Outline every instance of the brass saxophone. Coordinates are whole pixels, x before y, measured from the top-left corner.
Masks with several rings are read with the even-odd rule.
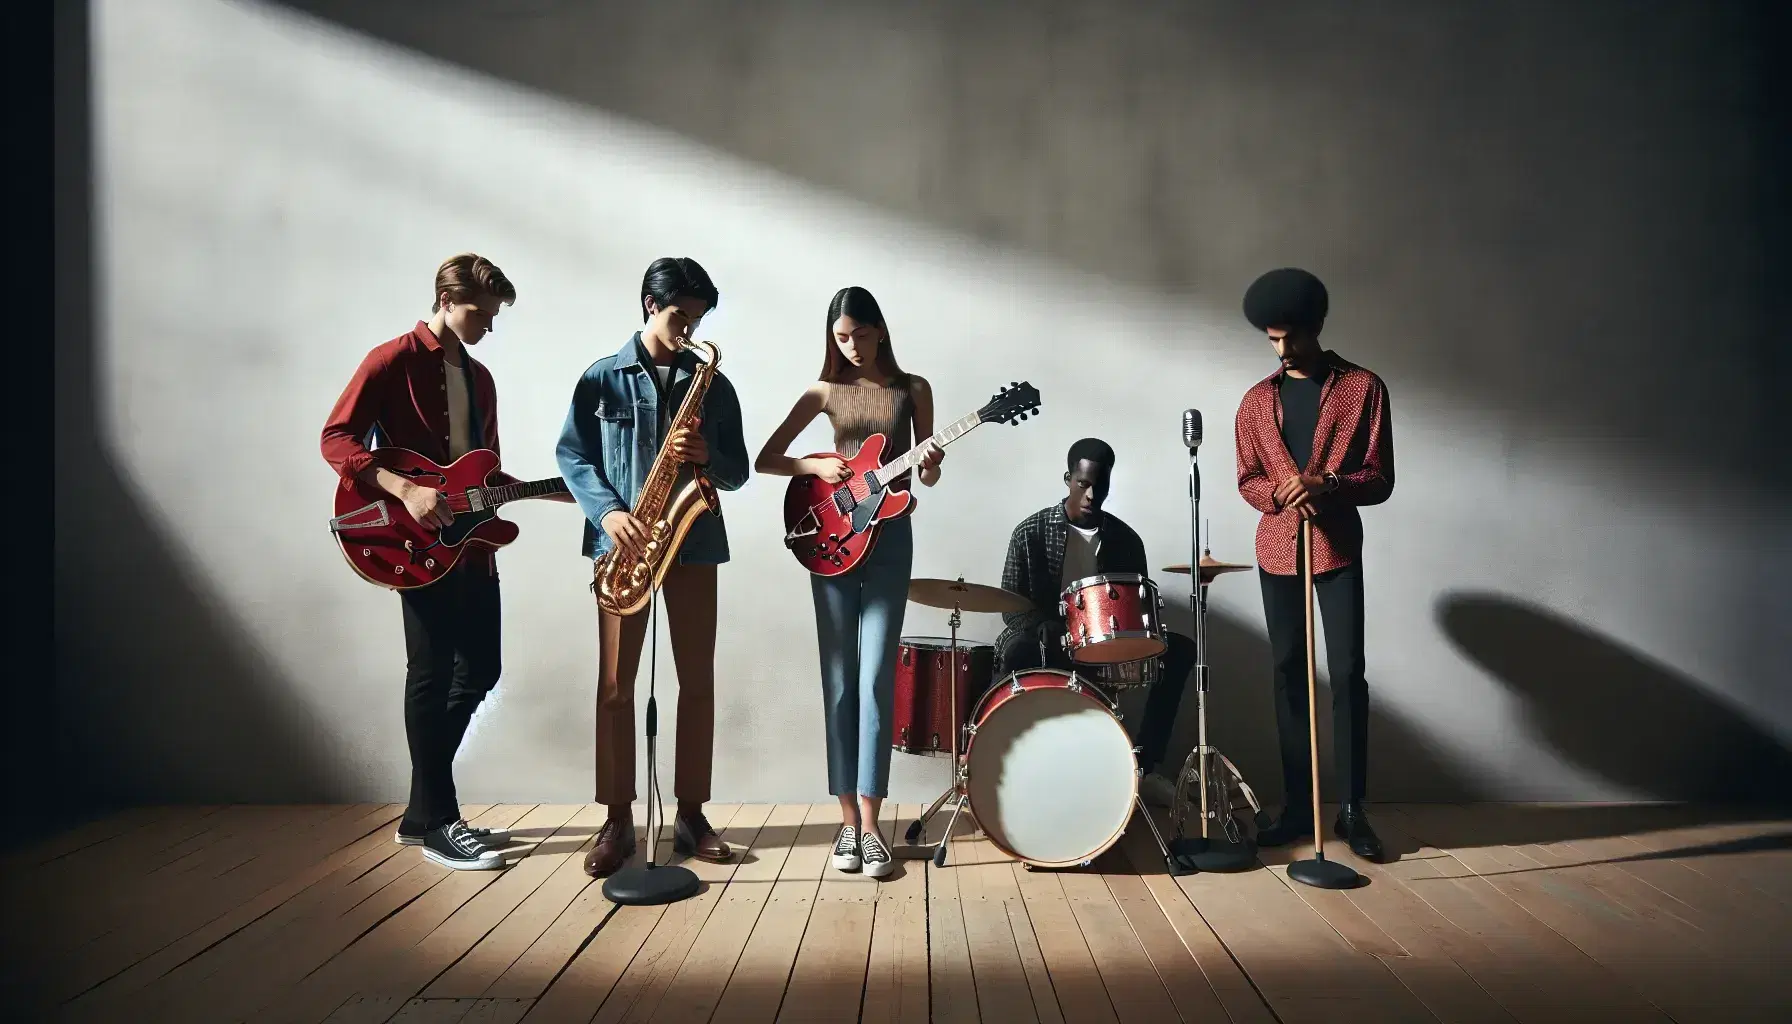
[[[649,532],[644,556],[635,556],[615,547],[595,561],[593,586],[601,609],[617,616],[631,616],[645,608],[675,561],[678,550],[697,517],[706,512],[720,513],[720,501],[715,487],[701,467],[690,466],[690,477],[678,486],[687,463],[663,444],[645,480],[631,513]],[[680,429],[694,424],[720,361],[719,349],[712,342],[686,341],[679,347],[708,355],[693,372],[688,392],[668,428],[667,440]]]

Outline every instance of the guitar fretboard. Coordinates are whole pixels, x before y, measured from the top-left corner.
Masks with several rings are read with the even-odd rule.
[[[484,488],[480,488],[486,508],[493,507],[512,501],[542,497],[553,494],[567,492],[568,488],[563,479],[559,478],[546,479]]]
[[[921,464],[923,451],[930,440],[942,448],[967,434],[981,422],[978,413],[972,413],[953,422],[909,450],[900,457],[881,467],[876,472],[879,480],[887,483],[914,469]]]

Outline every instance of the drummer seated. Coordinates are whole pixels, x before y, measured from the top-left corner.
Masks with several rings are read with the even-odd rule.
[[[1058,613],[1061,592],[1072,581],[1109,573],[1149,575],[1143,543],[1135,531],[1117,517],[1102,510],[1116,456],[1110,446],[1097,438],[1078,440],[1067,453],[1066,498],[1024,519],[1013,531],[1005,560],[1002,588],[1025,596],[1033,603],[1030,611],[1003,615],[1006,627],[996,642],[996,679],[1013,672],[1042,667],[1070,670],[1074,663],[1062,644],[1067,622]],[[1160,677],[1150,687],[1143,717],[1131,727],[1132,741],[1140,748],[1141,792],[1148,803],[1168,807],[1174,795],[1174,767],[1166,777],[1156,771],[1165,753],[1187,678],[1195,663],[1193,640],[1181,634],[1167,631],[1168,650],[1159,657]]]

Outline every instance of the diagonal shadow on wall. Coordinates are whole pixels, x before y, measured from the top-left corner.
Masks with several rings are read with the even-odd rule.
[[[55,435],[54,646],[57,758],[70,804],[79,815],[117,806],[148,803],[329,801],[342,799],[345,790],[329,764],[327,745],[294,695],[294,683],[257,651],[246,631],[181,559],[119,472],[106,448],[99,411],[97,329],[100,319],[93,173],[89,20],[85,2],[54,6],[55,112]]]
[[[1550,610],[1498,594],[1456,591],[1441,599],[1437,614],[1444,632],[1461,651],[1524,700],[1526,713],[1534,728],[1565,758],[1613,783],[1660,800],[1710,800],[1785,805],[1792,796],[1792,749],[1712,694],[1710,688]]]
[[[893,213],[1130,284],[1231,311],[1256,273],[1291,261],[1312,265],[1334,285],[1334,333],[1352,356],[1384,373],[1396,394],[1452,394],[1497,407],[1522,441],[1600,438],[1651,460],[1669,452],[1783,494],[1783,476],[1770,473],[1770,372],[1739,380],[1728,366],[1787,357],[1747,340],[1779,323],[1771,267],[1783,265],[1785,144],[1774,145],[1766,95],[1785,64],[1769,48],[1777,5],[1740,0],[1635,10],[1614,0],[1568,5],[1434,5],[1412,0],[1362,11],[1316,0],[1270,5],[1038,2],[1017,18],[1010,4],[889,4],[864,0],[663,0],[650,4],[577,4],[554,0],[437,0],[432,4],[275,0],[279,6],[471,71],[661,128]],[[1611,360],[1609,338],[1621,337],[1643,366],[1671,360],[1676,374],[1631,374]],[[1265,74],[1260,59],[1265,39],[1299,75]],[[1438,358],[1437,337],[1450,337],[1450,358]]]

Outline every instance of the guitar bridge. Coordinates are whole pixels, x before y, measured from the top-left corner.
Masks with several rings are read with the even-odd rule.
[[[341,532],[349,530],[378,528],[391,525],[392,521],[386,501],[381,500],[369,504],[344,515],[332,518],[329,522],[331,532]],[[377,512],[377,518],[360,522],[360,517],[370,512]]]
[[[820,532],[820,525],[818,517],[811,511],[799,523],[797,527],[786,534],[784,540],[787,546],[794,546],[795,542],[803,538],[815,536]]]

